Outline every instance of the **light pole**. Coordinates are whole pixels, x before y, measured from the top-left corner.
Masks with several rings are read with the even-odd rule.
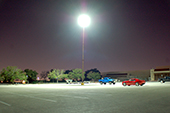
[[[90,25],[90,21],[91,21],[89,16],[85,14],[83,14],[79,16],[78,19],[78,23],[83,29],[83,33],[82,46],[82,81],[81,85],[84,85],[83,81],[84,67],[84,39],[85,27],[88,27]]]

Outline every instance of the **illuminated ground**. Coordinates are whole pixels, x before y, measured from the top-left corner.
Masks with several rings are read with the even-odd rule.
[[[120,84],[122,83],[118,83],[115,85],[100,85],[99,83],[87,84],[83,86],[79,84],[73,84],[69,85],[67,84],[41,84],[31,85],[32,84],[26,85],[0,85],[0,113],[9,113],[7,112],[16,113],[14,112],[21,113],[39,112],[42,113],[82,113],[99,113],[103,112],[112,113],[127,113],[131,112],[138,113],[169,113],[170,109],[169,104],[170,100],[169,95],[170,97],[170,83],[163,84],[156,82],[149,82],[142,86],[127,86],[125,87]]]

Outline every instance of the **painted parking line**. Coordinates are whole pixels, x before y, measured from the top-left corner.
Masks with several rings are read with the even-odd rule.
[[[62,95],[58,95],[58,96],[65,97],[73,98],[84,99],[90,99],[87,97],[75,96]]]
[[[57,101],[54,100],[43,98],[36,97],[27,95],[16,94],[7,92],[7,93],[19,96],[23,96],[24,97],[36,99],[45,101],[54,102],[55,103]]]
[[[36,97],[24,95],[19,95],[17,96],[22,96],[35,99],[46,101],[53,102],[57,102],[54,100],[48,99]]]
[[[73,96],[73,98],[85,99],[90,99],[87,97],[83,97],[77,96]]]
[[[11,106],[11,105],[5,102],[1,101],[0,102],[1,103],[5,105],[10,106]]]

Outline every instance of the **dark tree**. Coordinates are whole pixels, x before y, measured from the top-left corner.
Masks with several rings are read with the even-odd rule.
[[[26,72],[27,78],[28,76],[27,80],[30,82],[32,82],[36,80],[38,73],[37,72],[30,69],[29,71],[29,69],[25,69],[24,72]]]
[[[68,73],[73,71],[72,70],[67,70],[63,73],[66,74],[70,74]]]
[[[49,71],[42,71],[40,75],[40,79],[42,79],[46,80],[48,77]]]
[[[95,69],[92,69],[85,71],[85,79],[83,80],[88,81],[91,79],[87,78],[87,74],[90,72],[93,72],[101,74],[99,70],[97,68],[93,68]]]

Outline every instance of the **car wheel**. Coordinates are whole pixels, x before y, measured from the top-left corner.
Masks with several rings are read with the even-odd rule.
[[[112,83],[113,82],[109,82],[110,86]]]
[[[139,83],[137,82],[134,84],[137,86],[139,86]]]
[[[101,85],[104,83],[100,82]]]
[[[106,85],[106,83],[103,84]]]
[[[142,87],[145,83],[142,83],[144,84],[141,84]]]
[[[123,86],[126,86],[126,83],[123,83]]]
[[[113,84],[114,85],[115,85],[114,81]]]
[[[165,81],[161,80],[160,83],[165,83]]]

